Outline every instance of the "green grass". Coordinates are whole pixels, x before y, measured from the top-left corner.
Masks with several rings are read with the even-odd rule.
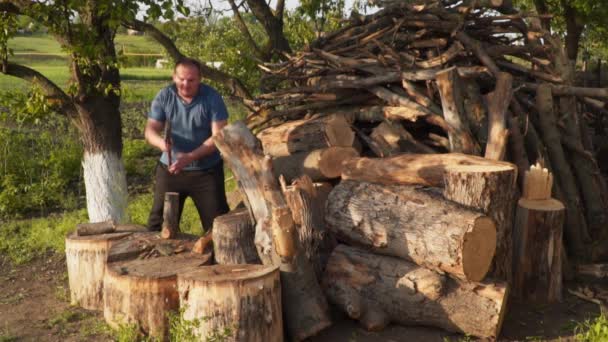
[[[137,36],[121,35],[117,35],[115,39],[115,45],[118,51],[129,54],[135,53],[140,54],[162,54],[163,50],[162,46],[149,36]]]
[[[32,54],[57,54],[62,55],[66,54],[59,44],[52,36],[39,34],[29,36],[25,35],[21,36],[17,36],[9,40],[8,44],[9,48],[13,50],[15,54],[31,53]],[[118,51],[123,51],[123,47],[128,54],[134,53],[155,54],[161,54],[163,50],[162,46],[148,36],[131,36],[120,34],[115,37],[115,45]]]
[[[603,314],[593,319],[589,319],[583,322],[577,324],[574,330],[575,338],[576,341],[585,342],[603,342],[608,341],[608,318]]]

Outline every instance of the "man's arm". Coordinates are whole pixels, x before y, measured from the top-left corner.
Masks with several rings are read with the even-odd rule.
[[[148,118],[144,131],[145,139],[147,143],[157,148],[163,152],[167,152],[168,149],[166,145],[165,139],[161,136],[161,132],[163,131],[165,123],[154,119]]]
[[[227,124],[227,120],[222,120],[218,121],[213,121],[211,125],[212,132],[212,136],[203,142],[203,144],[194,150],[188,153],[177,153],[177,158],[176,162],[172,164],[169,168],[169,172],[176,174],[180,172],[184,167],[196,160],[201,159],[211,154],[216,151],[216,147],[213,141],[213,137],[221,131]]]

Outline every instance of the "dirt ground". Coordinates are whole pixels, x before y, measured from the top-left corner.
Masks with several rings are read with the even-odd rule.
[[[0,255],[0,342],[17,341],[113,341],[112,335],[103,321],[102,314],[69,306],[69,294],[65,261],[62,255],[50,254],[28,264],[15,267]],[[572,341],[573,329],[577,322],[599,315],[599,309],[597,305],[566,294],[563,303],[546,306],[535,306],[515,303],[510,306],[502,331],[500,341]],[[371,333],[358,328],[356,324],[336,311],[334,325],[312,340],[317,342],[412,341],[464,341],[473,340],[461,335],[449,334],[437,329],[418,327],[391,326],[381,333]]]

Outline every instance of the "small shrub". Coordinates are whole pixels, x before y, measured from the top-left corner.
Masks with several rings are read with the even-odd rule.
[[[589,319],[576,325],[574,331],[576,341],[587,342],[603,342],[608,341],[608,319],[603,313],[601,315],[593,319]]]

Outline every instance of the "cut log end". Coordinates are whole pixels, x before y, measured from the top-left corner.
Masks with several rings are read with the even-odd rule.
[[[348,122],[343,116],[337,115],[332,117],[328,121],[327,127],[325,132],[327,140],[330,144],[329,146],[341,146],[348,147],[353,146],[355,135]]]
[[[463,268],[466,278],[472,281],[481,281],[485,276],[489,270],[496,248],[496,227],[493,221],[488,217],[480,217],[475,220],[474,226],[471,231],[465,234],[463,246]]]
[[[210,282],[217,283],[229,281],[250,280],[263,277],[276,271],[277,267],[262,265],[215,265],[212,267],[201,268],[195,272],[186,273],[180,275],[180,279],[188,279],[200,282]]]
[[[544,199],[536,200],[524,198],[521,198],[517,204],[521,207],[538,211],[557,211],[564,210],[564,205],[559,201],[555,199]]]
[[[359,153],[353,148],[334,148],[332,149],[327,149],[324,153],[323,157],[319,161],[319,171],[327,178],[338,178],[342,174],[343,166],[343,162],[351,158],[359,157]]]

